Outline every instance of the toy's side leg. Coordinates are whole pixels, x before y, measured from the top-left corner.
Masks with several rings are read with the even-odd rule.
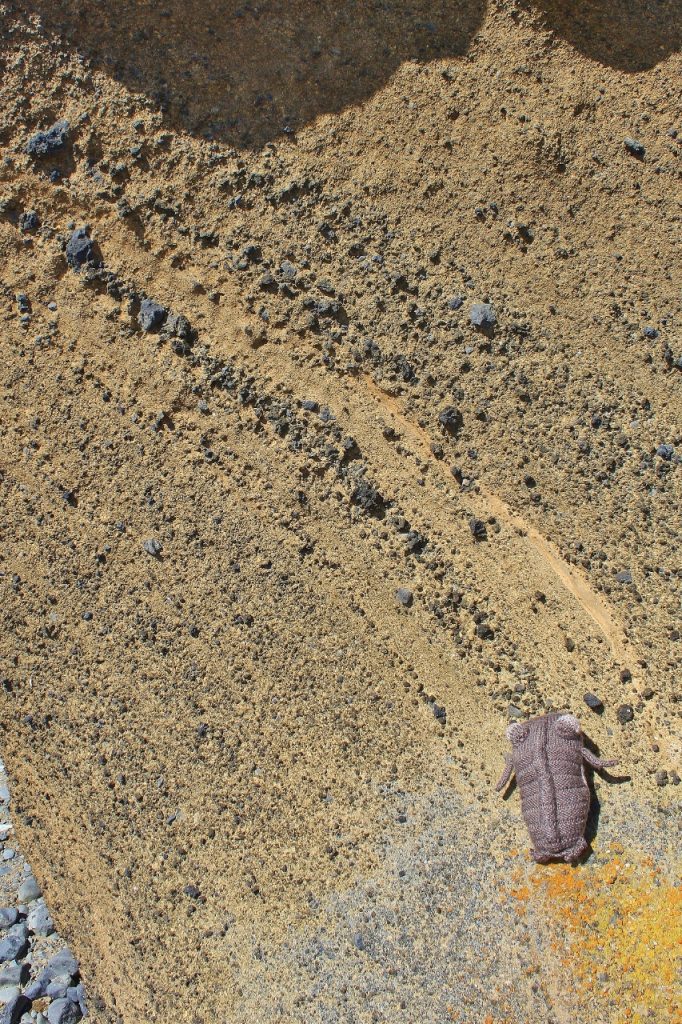
[[[617,765],[617,760],[601,760],[585,747],[582,747],[582,756],[585,762],[586,762],[592,767],[599,770]]]
[[[511,778],[513,773],[513,763],[510,757],[507,754],[505,768],[501,777],[496,786],[496,791],[499,792],[507,785]]]

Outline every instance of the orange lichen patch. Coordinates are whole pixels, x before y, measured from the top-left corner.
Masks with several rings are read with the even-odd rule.
[[[679,1005],[679,981],[682,964],[682,889],[663,876],[650,858],[640,859],[626,855],[619,846],[606,862],[577,869],[562,864],[536,870],[530,879],[530,887],[517,886],[511,893],[521,906],[530,902],[550,924],[552,949],[566,973],[573,992],[583,993],[592,1006],[602,1006],[603,1019],[615,1024],[642,1024],[653,1019],[664,1024],[682,1021]]]

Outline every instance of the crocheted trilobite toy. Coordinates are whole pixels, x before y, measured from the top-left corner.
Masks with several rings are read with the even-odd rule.
[[[580,723],[574,715],[553,713],[510,725],[507,730],[513,753],[506,755],[506,768],[495,789],[502,791],[514,773],[520,790],[523,816],[533,842],[532,857],[537,863],[546,863],[554,858],[574,864],[588,847],[584,837],[590,805],[590,792],[584,768],[585,763],[599,770],[617,764],[615,760],[601,761],[585,747]]]

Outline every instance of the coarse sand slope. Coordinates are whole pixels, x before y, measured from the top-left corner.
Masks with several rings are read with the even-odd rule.
[[[12,782],[14,822],[57,925],[80,960],[93,1024],[244,1022],[485,1024],[678,1022],[682,518],[682,273],[680,259],[681,9],[676,0],[383,0],[302,2],[28,0],[0,3],[0,432],[1,751]],[[569,708],[604,757],[620,759],[610,777],[595,780],[590,859],[577,867],[532,865],[517,795],[497,796],[507,720]],[[62,119],[69,125],[42,156],[28,141]],[[80,266],[66,244],[80,227],[87,260]],[[583,702],[588,691],[604,702],[599,715]],[[149,299],[163,308],[148,331]]]

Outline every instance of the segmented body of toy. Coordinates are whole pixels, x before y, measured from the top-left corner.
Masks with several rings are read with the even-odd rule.
[[[586,748],[579,720],[571,714],[550,714],[508,726],[507,735],[512,745],[512,753],[506,757],[506,768],[496,788],[500,792],[515,773],[521,796],[523,815],[533,843],[531,854],[535,861],[543,864],[555,858],[574,864],[588,847],[584,836],[590,805],[590,791],[585,772],[585,764],[601,769],[615,765],[616,761],[601,761]]]

